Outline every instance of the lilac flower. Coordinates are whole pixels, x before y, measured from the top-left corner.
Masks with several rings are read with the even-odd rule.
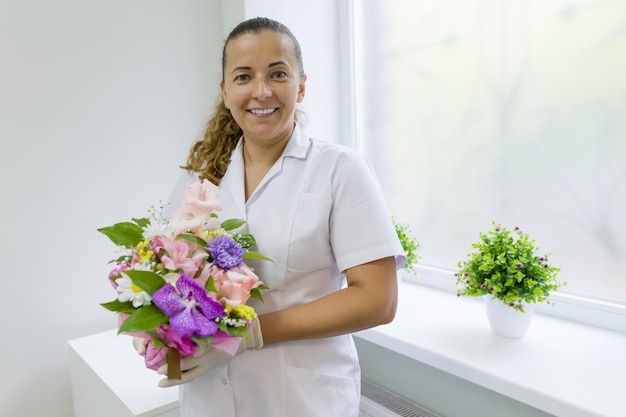
[[[522,264],[521,263],[517,263],[516,266],[518,269],[522,267]]]
[[[233,239],[229,236],[224,234],[213,240],[212,243],[206,245],[206,247],[210,252],[214,260],[213,264],[215,264],[221,268],[226,270],[243,265],[243,255],[245,254],[245,250]]]
[[[153,294],[153,301],[164,313],[170,317],[170,328],[178,335],[182,337],[206,337],[214,335],[218,328],[217,324],[214,319],[224,316],[224,307],[219,303],[208,296],[203,288],[192,277],[182,274],[176,283],[176,289],[171,285],[167,284]]]
[[[486,284],[483,283],[481,286],[482,289],[485,289],[486,288]]]

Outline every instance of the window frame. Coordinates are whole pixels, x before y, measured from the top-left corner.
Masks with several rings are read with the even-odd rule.
[[[338,69],[339,73],[341,89],[339,93],[341,104],[340,108],[342,112],[341,143],[363,151],[364,144],[359,133],[361,128],[359,118],[362,114],[359,104],[359,88],[360,78],[356,68],[356,55],[360,47],[357,35],[358,25],[356,21],[355,8],[355,0],[348,0],[338,3],[337,8],[339,27],[346,29],[338,31],[339,37],[340,65]],[[536,309],[538,313],[597,327],[619,332],[626,333],[626,304],[594,297],[557,291],[551,294],[550,299],[555,305],[538,304]],[[398,271],[402,281],[418,285],[422,285],[452,293],[456,292],[454,275],[455,271],[440,267],[424,264],[419,264],[416,269],[418,273],[417,277],[403,271]]]

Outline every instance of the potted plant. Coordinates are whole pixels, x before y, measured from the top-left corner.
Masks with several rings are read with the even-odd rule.
[[[530,317],[522,318],[523,315],[531,316],[532,310],[535,303],[545,302],[550,304],[549,294],[566,284],[556,280],[560,269],[549,262],[548,255],[540,255],[534,240],[531,239],[517,227],[511,230],[492,221],[493,229],[487,233],[479,233],[480,239],[471,245],[474,251],[469,253],[466,260],[458,262],[458,270],[456,274],[456,284],[460,287],[456,293],[460,296],[484,297],[487,304],[487,313],[494,332],[503,336],[523,337],[530,323]],[[495,330],[493,321],[502,321],[504,315],[511,315],[514,319],[526,321],[517,332],[512,324],[504,323],[505,330]],[[496,301],[495,305],[489,301]]]
[[[420,247],[418,239],[412,236],[410,226],[406,223],[397,222],[395,218],[393,220],[396,232],[400,241],[406,257],[406,261],[403,267],[404,270],[417,276],[415,269],[419,259],[418,251]]]

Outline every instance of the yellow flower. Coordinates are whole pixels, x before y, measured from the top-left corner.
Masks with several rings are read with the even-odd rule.
[[[205,240],[215,239],[225,233],[224,229],[219,228],[215,228],[209,230],[199,229],[199,234],[205,238]]]
[[[257,314],[253,307],[246,305],[240,305],[236,307],[231,307],[227,305],[226,308],[227,315],[231,316],[231,317],[235,316],[235,317],[244,319],[249,321],[257,317]]]
[[[147,239],[137,244],[137,251],[139,255],[139,262],[141,263],[145,261],[150,261],[153,257],[155,252],[151,250],[150,243]]]

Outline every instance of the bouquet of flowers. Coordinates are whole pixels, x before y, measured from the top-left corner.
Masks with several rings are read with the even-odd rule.
[[[97,229],[122,249],[123,254],[111,262],[117,264],[109,274],[109,280],[118,294],[115,300],[101,305],[118,314],[118,332],[146,339],[145,361],[148,368],[156,370],[167,361],[169,378],[180,378],[179,360],[210,348],[219,348],[234,355],[242,339],[246,337],[250,323],[256,316],[256,311],[245,303],[252,297],[262,301],[261,291],[267,288],[251,269],[244,264],[244,259],[270,259],[249,249],[255,244],[253,235],[235,232],[246,223],[239,219],[231,219],[221,222],[215,212],[222,209],[217,187],[205,179],[187,186],[183,205],[166,218],[162,214],[162,208],[150,210],[150,216]]]

